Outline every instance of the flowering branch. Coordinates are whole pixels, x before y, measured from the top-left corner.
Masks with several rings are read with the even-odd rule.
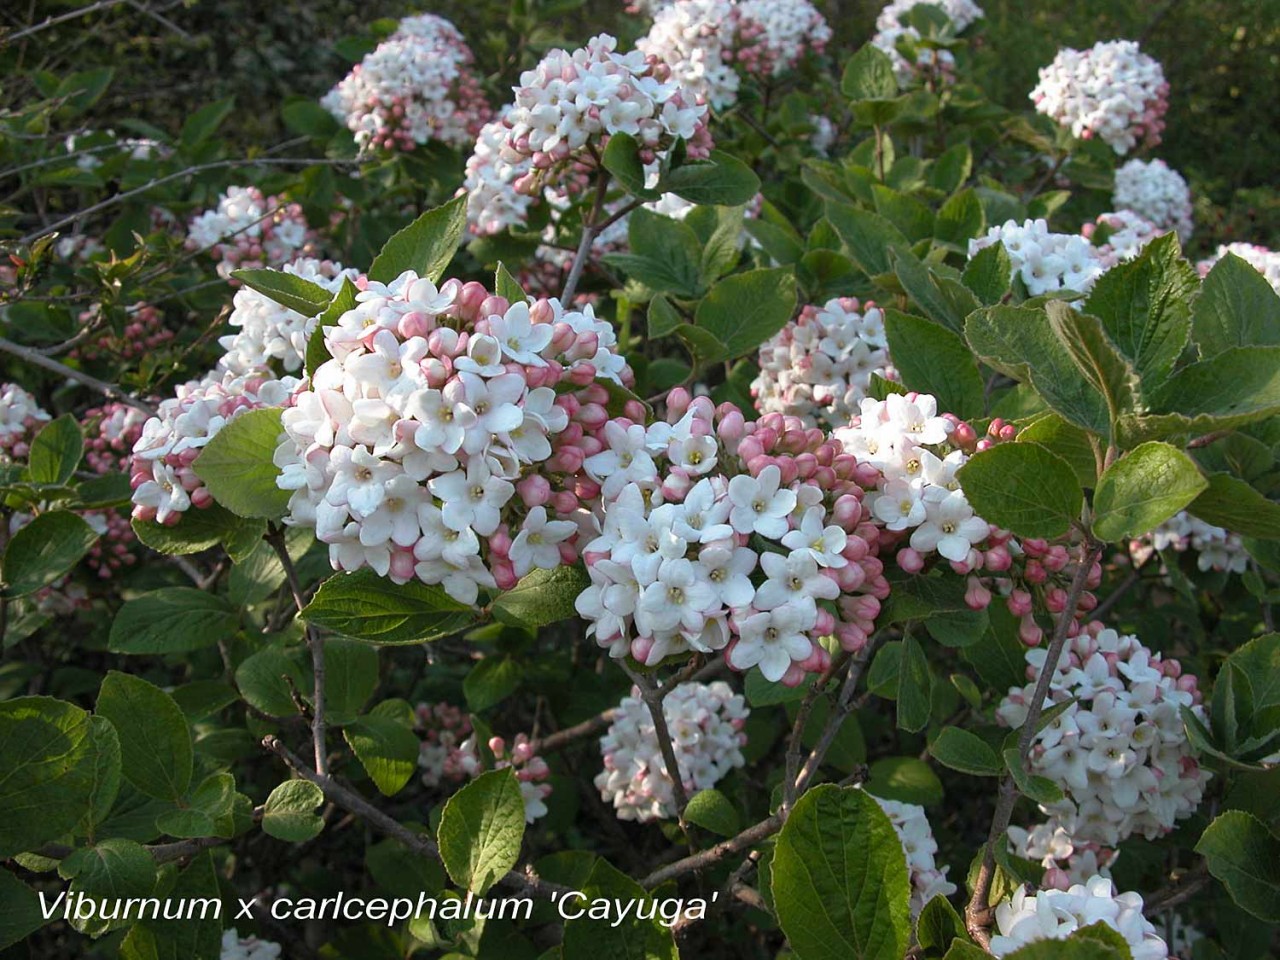
[[[1030,702],[1018,742],[1019,762],[1025,767],[1053,676],[1061,659],[1071,625],[1091,570],[1101,554],[1103,544],[1089,536],[1081,544],[1079,562],[1069,589],[1065,604],[1055,624],[1055,629]],[[1019,792],[1011,773],[1002,779],[982,862],[976,880],[973,895],[965,911],[966,926],[971,936],[985,948],[990,942],[989,927],[991,920],[990,892],[994,878],[996,844],[1004,841]]]

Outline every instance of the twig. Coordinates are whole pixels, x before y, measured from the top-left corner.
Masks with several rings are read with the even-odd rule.
[[[639,690],[653,720],[656,736],[668,778],[671,782],[678,820],[682,830],[686,829],[685,812],[688,802],[688,797],[679,768],[664,711],[662,694],[652,678],[635,670],[623,659],[621,666]]]
[[[298,775],[319,787],[328,801],[365,821],[378,830],[418,854],[439,861],[441,857],[438,846],[429,836],[412,831],[375,807],[360,795],[329,776],[322,776],[281,743],[274,735],[268,735],[262,742],[265,748],[279,757]],[[537,899],[552,900],[569,892],[569,888],[542,880],[529,867],[523,872],[511,870],[496,882]]]
[[[840,694],[815,745],[798,776],[793,795],[802,795],[811,785],[844,721],[857,705],[854,696],[860,677],[876,648],[876,641],[867,643],[851,662]]]
[[[1212,878],[1208,871],[1207,861],[1201,859],[1196,865],[1165,887],[1146,899],[1144,906],[1144,913],[1149,916],[1159,912],[1171,909],[1181,904],[1194,895],[1210,882]]]
[[[611,708],[583,722],[548,735],[531,743],[531,753],[535,755],[544,755],[562,749],[577,740],[591,736],[606,729],[616,716],[616,709]]]
[[[1061,659],[1069,630],[1093,565],[1101,554],[1103,545],[1089,538],[1080,544],[1079,563],[1069,589],[1065,605],[1056,622],[1053,636],[1040,672],[1018,743],[1019,762],[1025,766],[1053,676]],[[966,928],[975,941],[985,948],[991,942],[988,931],[991,911],[989,897],[994,877],[996,844],[1003,842],[1019,792],[1011,774],[1006,774],[1002,780],[982,861],[977,875],[973,894],[965,912]]]
[[[571,267],[559,300],[566,305],[571,301],[586,263],[589,258],[592,244],[601,227],[598,222],[603,210],[608,187],[609,175],[599,163],[597,169],[597,187],[592,209],[588,220],[583,227],[583,232]]]
[[[746,849],[768,838],[780,829],[785,819],[785,814],[780,811],[747,828],[734,837],[692,855],[673,862],[657,869],[641,880],[642,886],[651,889],[660,884],[690,872],[698,871],[718,863],[735,853]]]
[[[314,683],[311,726],[316,769],[322,777],[327,777],[329,772],[326,739],[325,700],[325,663],[323,639],[312,625],[306,624],[306,637],[312,658]],[[300,582],[285,543],[282,528],[272,526],[264,538],[271,546],[281,561],[297,611],[301,613],[306,605]]]
[[[45,356],[36,350],[18,344],[4,338],[0,338],[0,350],[11,354],[31,364],[60,375],[98,392],[110,399],[121,402],[140,410],[151,416],[158,415],[154,408],[118,387]]]
[[[848,665],[850,655],[842,650],[837,657],[833,658],[825,671],[812,683],[810,691],[801,703],[794,721],[786,755],[786,772],[784,782],[784,805],[789,808],[793,805],[796,795],[804,731],[807,726],[813,707],[831,679]]]
[[[8,36],[0,37],[0,43],[9,44],[65,22],[117,6],[126,0],[98,0],[96,2],[54,17],[49,17],[39,23],[30,26]]]

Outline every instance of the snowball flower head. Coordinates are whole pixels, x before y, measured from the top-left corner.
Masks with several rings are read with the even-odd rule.
[[[1116,171],[1113,202],[1117,209],[1130,210],[1154,224],[1160,230],[1177,232],[1184,245],[1192,235],[1192,202],[1189,188],[1184,178],[1162,160],[1156,159],[1146,161],[1136,158],[1126,162]]]
[[[1012,220],[991,228],[981,237],[969,240],[969,257],[998,242],[1002,244],[1012,263],[1012,277],[1019,277],[1032,297],[1067,289],[1086,294],[1105,270],[1106,257],[1081,235],[1052,233],[1044,219],[1019,222]]]
[[[916,917],[934,896],[950,897],[958,888],[947,879],[948,867],[936,865],[937,844],[923,806],[875,797],[876,801],[888,816],[903,846],[912,890],[910,903],[912,916]]]
[[[1249,557],[1240,535],[1209,523],[1184,511],[1180,511],[1139,540],[1131,542],[1135,562],[1144,562],[1153,552],[1162,553],[1167,550],[1179,553],[1190,551],[1195,554],[1198,569],[1203,572],[1213,571],[1243,573],[1248,569]]]
[[[1219,246],[1214,255],[1198,263],[1197,268],[1202,276],[1206,275],[1213,266],[1224,256],[1229,253],[1242,258],[1256,269],[1279,294],[1280,292],[1280,253],[1262,246],[1238,242]]]
[[[663,699],[663,710],[686,797],[715,786],[726,774],[745,763],[742,751],[747,739],[743,730],[749,711],[744,699],[721,680],[708,684],[686,681]],[[623,698],[605,735],[600,740],[604,767],[594,780],[603,800],[612,803],[619,819],[644,822],[673,817],[677,813],[673,785],[666,768],[649,708],[634,687],[630,696]]]
[[[1168,960],[1168,945],[1157,935],[1155,927],[1142,915],[1143,900],[1139,894],[1130,892],[1117,895],[1110,879],[1097,876],[1064,890],[1045,890],[1030,895],[1024,887],[996,908],[996,923],[999,933],[991,938],[990,951],[995,957],[1004,957],[1026,945],[1041,940],[1062,940],[1079,930],[1096,923],[1103,923],[1125,939],[1134,960]]]
[[[266,196],[256,187],[231,186],[220,198],[216,206],[194,217],[189,224],[186,244],[187,250],[210,253],[218,262],[218,275],[226,278],[235,269],[280,266],[302,255],[314,252],[316,237],[308,225],[300,205],[279,196]]]

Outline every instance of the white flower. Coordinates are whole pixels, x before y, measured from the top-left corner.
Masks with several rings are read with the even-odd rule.
[[[745,608],[751,604],[755,596],[755,589],[750,580],[750,575],[757,567],[757,554],[749,549],[712,544],[702,548],[697,557],[706,572],[707,579],[719,602],[730,608]]]
[[[802,611],[816,611],[816,599],[835,599],[839,594],[839,588],[834,579],[822,573],[812,553],[807,550],[795,550],[785,557],[776,553],[761,554],[760,563],[768,578],[758,589],[753,606],[760,610],[771,610],[784,605],[791,605]]]
[[[739,533],[755,532],[766,537],[780,538],[788,531],[787,517],[795,507],[796,495],[792,490],[780,489],[781,472],[777,466],[769,465],[764,468],[756,478],[741,474],[730,479],[728,494],[733,505],[729,519],[731,526]]]
[[[779,681],[793,661],[802,661],[812,653],[812,644],[806,632],[813,624],[808,612],[793,605],[785,605],[769,611],[755,613],[738,621],[739,638],[730,655],[730,663],[736,668],[742,670],[758,665],[767,680]]]
[[[1025,887],[1017,889],[1011,900],[999,904],[996,909],[996,923],[999,933],[991,938],[990,950],[995,957],[1003,957],[1028,944],[1041,940],[1060,940],[1093,923],[1102,923],[1123,936],[1134,960],[1167,960],[1169,952],[1165,942],[1157,935],[1155,927],[1142,915],[1143,900],[1137,893],[1116,894],[1111,881],[1105,877],[1095,876],[1066,890],[1043,890],[1030,895]]]
[[[973,545],[979,543],[987,537],[989,530],[988,523],[975,515],[962,491],[955,491],[937,499],[927,500],[925,504],[926,520],[912,531],[910,543],[913,548],[921,552],[936,551],[945,558],[957,562],[964,561]]]
[[[443,521],[448,528],[461,531],[471,527],[479,536],[488,536],[495,532],[501,520],[501,509],[515,493],[514,484],[492,474],[487,463],[483,459],[473,458],[468,463],[465,471],[460,470],[431,479],[428,484],[431,493],[444,502]]]
[[[530,511],[513,542],[509,556],[517,575],[522,576],[534,568],[553,569],[561,564],[558,544],[577,533],[577,525],[570,521],[548,521],[545,507],[537,506]]]
[[[1148,161],[1134,159],[1125,163],[1116,171],[1113,202],[1118,210],[1129,210],[1153,224],[1159,231],[1175,230],[1184,244],[1190,239],[1192,232],[1192,202],[1189,188],[1184,178],[1159,158]]]
[[[706,613],[716,602],[716,593],[690,560],[680,557],[664,559],[658,569],[657,579],[646,587],[637,606],[636,616],[638,625],[647,632],[673,631],[679,629],[695,632],[702,631]]]
[[[839,569],[846,566],[848,561],[842,554],[848,539],[846,532],[837,525],[824,525],[826,511],[815,505],[805,511],[799,527],[786,534],[782,539],[783,545],[794,551],[801,550],[808,551],[820,566]]]

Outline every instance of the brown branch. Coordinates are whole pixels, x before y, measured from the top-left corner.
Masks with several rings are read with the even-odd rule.
[[[788,809],[793,805],[796,795],[796,788],[799,781],[800,757],[803,745],[803,735],[814,706],[831,679],[848,665],[850,655],[842,650],[829,664],[827,669],[813,681],[810,690],[801,703],[794,721],[786,754],[783,803]]]
[[[559,300],[566,305],[570,303],[574,294],[582,272],[590,255],[592,243],[602,227],[599,222],[603,210],[608,187],[609,175],[597,162],[597,188],[589,220],[584,224],[581,238],[571,267]]]
[[[685,812],[688,802],[688,796],[684,786],[664,712],[662,692],[649,675],[640,673],[622,659],[621,666],[638,689],[649,711],[654,724],[656,737],[668,778],[671,782],[678,820],[681,829],[687,831]]]
[[[38,351],[21,345],[0,337],[0,350],[11,354],[33,365],[62,376],[98,392],[110,399],[115,400],[140,410],[151,416],[156,416],[156,410],[149,405],[116,386],[45,356]]]
[[[651,888],[687,873],[701,870],[718,863],[735,853],[742,851],[768,838],[780,829],[785,820],[785,815],[780,811],[744,830],[736,836],[697,853],[673,862],[657,869],[641,880],[642,887]]]
[[[1208,871],[1207,861],[1200,860],[1197,864],[1150,897],[1146,899],[1143,910],[1146,915],[1151,916],[1156,913],[1174,908],[1189,899],[1211,882],[1212,878]]]
[[[557,751],[580,739],[592,736],[606,729],[613,721],[616,715],[616,708],[611,708],[585,721],[533,741],[530,746],[533,754],[544,755]]]
[[[0,43],[9,44],[65,22],[117,6],[126,0],[100,0],[99,1],[54,17],[48,17],[39,23],[29,26],[22,30],[7,36],[0,36]]]

